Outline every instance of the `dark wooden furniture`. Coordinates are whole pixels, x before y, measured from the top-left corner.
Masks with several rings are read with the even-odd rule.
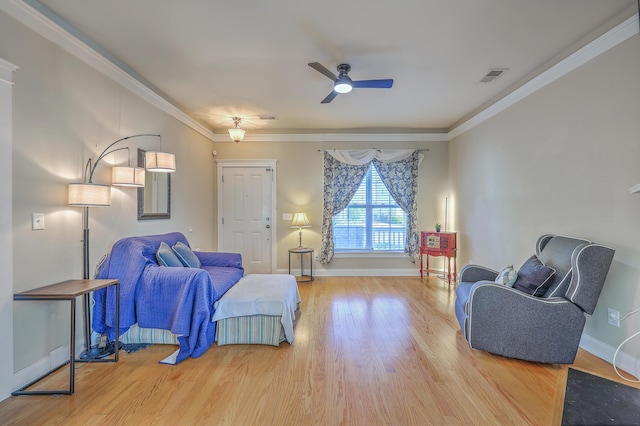
[[[115,329],[119,331],[119,312],[120,292],[119,279],[106,279],[102,280],[70,280],[14,294],[14,301],[70,301],[70,340],[69,361],[43,375],[12,393],[12,395],[72,395],[74,391],[75,371],[75,362],[85,362],[83,359],[76,359],[75,346],[75,336],[76,300],[78,296],[87,295],[91,292],[106,287],[115,286],[116,292],[116,320]],[[69,390],[25,390],[34,384],[67,364],[70,366]],[[116,337],[114,358],[105,359],[92,359],[86,362],[118,362],[119,343]]]
[[[429,272],[442,273],[441,271],[430,268],[430,263],[429,259],[431,256],[438,257],[446,257],[447,267],[445,273],[448,283],[451,284],[452,275],[455,283],[457,272],[456,260],[457,250],[456,232],[439,232],[421,231],[420,248],[420,276],[423,277],[423,271],[429,276]],[[423,262],[423,255],[426,255],[426,268]],[[451,261],[453,258],[453,275],[451,272]]]

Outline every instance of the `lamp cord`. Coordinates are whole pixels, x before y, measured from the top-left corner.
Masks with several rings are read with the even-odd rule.
[[[626,339],[617,347],[615,352],[613,358],[612,362],[614,370],[619,377],[624,380],[628,382],[635,383],[640,383],[640,380],[634,380],[624,377],[619,371],[615,363],[617,355],[623,345],[633,338],[639,335],[640,335],[640,331],[632,335]],[[637,372],[636,370],[636,374],[638,374]]]
[[[616,365],[616,359],[619,352],[623,345],[636,336],[640,335],[640,331],[632,335],[626,339],[616,348],[612,361],[613,368],[617,375],[622,379],[628,382],[635,383],[640,383],[640,379],[634,380],[624,377],[619,371]],[[639,311],[640,311],[640,308],[638,308],[628,313],[619,320],[622,321],[626,319],[631,315]],[[639,375],[636,367],[635,377],[640,377],[640,373]],[[638,0],[638,1],[640,5],[640,0]]]

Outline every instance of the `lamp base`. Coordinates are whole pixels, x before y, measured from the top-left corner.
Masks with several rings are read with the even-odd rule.
[[[102,359],[115,354],[115,343],[110,341],[105,347],[101,347],[97,346],[84,351],[79,355],[79,360],[91,360]],[[123,344],[119,343],[118,347],[121,348]]]

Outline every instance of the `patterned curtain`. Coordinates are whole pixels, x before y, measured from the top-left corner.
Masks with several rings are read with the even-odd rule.
[[[418,260],[419,254],[419,235],[417,217],[417,204],[419,152],[415,151],[411,156],[403,160],[394,162],[384,162],[374,159],[373,162],[380,176],[386,187],[394,199],[407,215],[405,251],[410,257],[414,263]]]
[[[369,167],[369,163],[362,165],[351,165],[339,162],[328,153],[324,151],[324,188],[323,192],[324,202],[322,232],[322,245],[320,253],[320,263],[324,264],[329,263],[333,256],[334,252],[333,227],[332,222],[333,217],[346,207],[359,187]]]

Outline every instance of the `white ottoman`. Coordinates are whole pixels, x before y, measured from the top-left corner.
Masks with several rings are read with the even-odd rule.
[[[251,274],[244,277],[222,296],[214,305],[215,311],[211,321],[217,321],[216,330],[216,338],[218,345],[237,344],[264,344],[278,346],[284,339],[291,344],[294,339],[293,322],[301,301],[296,280],[293,275],[279,274]]]

